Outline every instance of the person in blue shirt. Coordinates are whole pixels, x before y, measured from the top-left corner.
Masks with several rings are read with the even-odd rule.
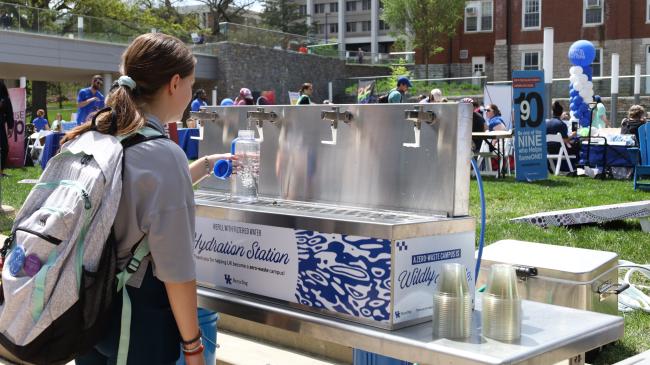
[[[494,104],[489,104],[485,110],[486,114],[486,118],[488,121],[488,131],[495,131],[506,130],[506,125],[501,116],[501,113],[498,107]]]
[[[407,92],[412,85],[410,81],[407,77],[403,76],[398,78],[397,83],[397,87],[389,92],[388,99],[388,103],[402,103],[404,94]]]
[[[36,131],[36,132],[40,132],[42,130],[50,130],[48,121],[45,117],[44,119],[45,111],[42,109],[38,109],[36,115],[37,113],[37,117],[33,119],[32,124],[33,124]]]
[[[104,80],[101,75],[95,75],[92,79],[92,83],[90,87],[82,89],[79,91],[77,99],[78,104],[77,117],[77,124],[79,125],[85,122],[89,115],[103,108],[104,108],[104,95],[99,91],[103,85]]]
[[[207,97],[206,93],[204,89],[198,89],[194,94],[194,99],[191,103],[191,111],[195,112],[200,111],[201,106],[206,106],[208,105],[206,101]]]

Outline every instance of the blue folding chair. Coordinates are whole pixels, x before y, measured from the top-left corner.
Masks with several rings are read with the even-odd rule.
[[[635,166],[634,175],[634,190],[638,188],[646,190],[650,188],[650,182],[638,182],[644,177],[650,177],[650,123],[646,123],[638,129],[639,141],[639,153],[640,157]]]

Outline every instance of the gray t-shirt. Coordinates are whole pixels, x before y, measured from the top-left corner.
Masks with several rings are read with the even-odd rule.
[[[134,246],[145,234],[149,244],[155,275],[159,280],[167,282],[185,282],[195,279],[195,266],[192,247],[195,223],[194,198],[188,163],[185,153],[177,144],[167,139],[154,139],[126,149],[122,196],[114,224],[116,237],[118,244],[118,264],[121,268],[127,264]],[[128,284],[138,287],[148,261],[144,261],[139,270]],[[148,121],[160,131],[165,131],[159,121],[151,116]]]

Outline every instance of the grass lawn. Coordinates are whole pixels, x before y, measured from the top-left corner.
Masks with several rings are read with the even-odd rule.
[[[511,218],[544,211],[644,200],[650,200],[650,192],[634,192],[630,181],[596,180],[584,177],[576,178],[552,176],[549,180],[532,183],[517,183],[512,176],[504,179],[484,178],[487,209],[486,245],[501,239],[513,239],[617,252],[621,258],[638,263],[650,263],[650,235],[642,232],[638,220],[630,220],[600,225],[587,225],[569,229],[556,227],[545,229],[526,224],[514,224],[507,221]],[[611,364],[643,351],[650,349],[650,314],[634,313],[625,315],[625,337],[620,341],[606,347],[596,360],[595,364]],[[23,203],[32,185],[16,184],[21,179],[37,179],[40,173],[40,167],[13,169],[7,171],[10,177],[2,180],[2,191],[3,203],[18,207]],[[471,215],[478,218],[481,214],[476,181],[472,179],[470,205]],[[13,220],[0,216],[0,230],[4,234],[8,234]]]
[[[76,101],[66,101],[62,103],[63,108],[59,108],[59,103],[48,103],[48,114],[47,118],[50,123],[56,119],[56,114],[61,112],[63,120],[67,121],[71,121],[71,114],[76,113],[77,109]]]

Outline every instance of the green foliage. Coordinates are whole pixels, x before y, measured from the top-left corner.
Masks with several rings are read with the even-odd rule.
[[[338,48],[336,45],[330,44],[326,44],[328,45],[324,45],[312,46],[310,48],[310,53],[317,55],[329,57],[338,57]]]
[[[384,93],[396,87],[397,79],[402,76],[411,77],[411,72],[403,65],[407,62],[401,58],[398,63],[390,66],[391,70],[391,76],[387,78],[380,79],[376,82],[375,89],[377,93]]]
[[[412,40],[414,47],[419,48],[424,57],[427,66],[429,58],[442,50],[441,45],[446,44],[446,40],[455,34],[456,26],[463,18],[465,0],[393,0],[384,2],[384,9],[382,17],[398,35],[405,36]]]
[[[305,16],[300,14],[299,10],[301,5],[287,0],[263,0],[264,9],[261,14],[262,24],[267,28],[281,31],[287,33],[303,35],[307,35],[309,28],[306,23]]]

